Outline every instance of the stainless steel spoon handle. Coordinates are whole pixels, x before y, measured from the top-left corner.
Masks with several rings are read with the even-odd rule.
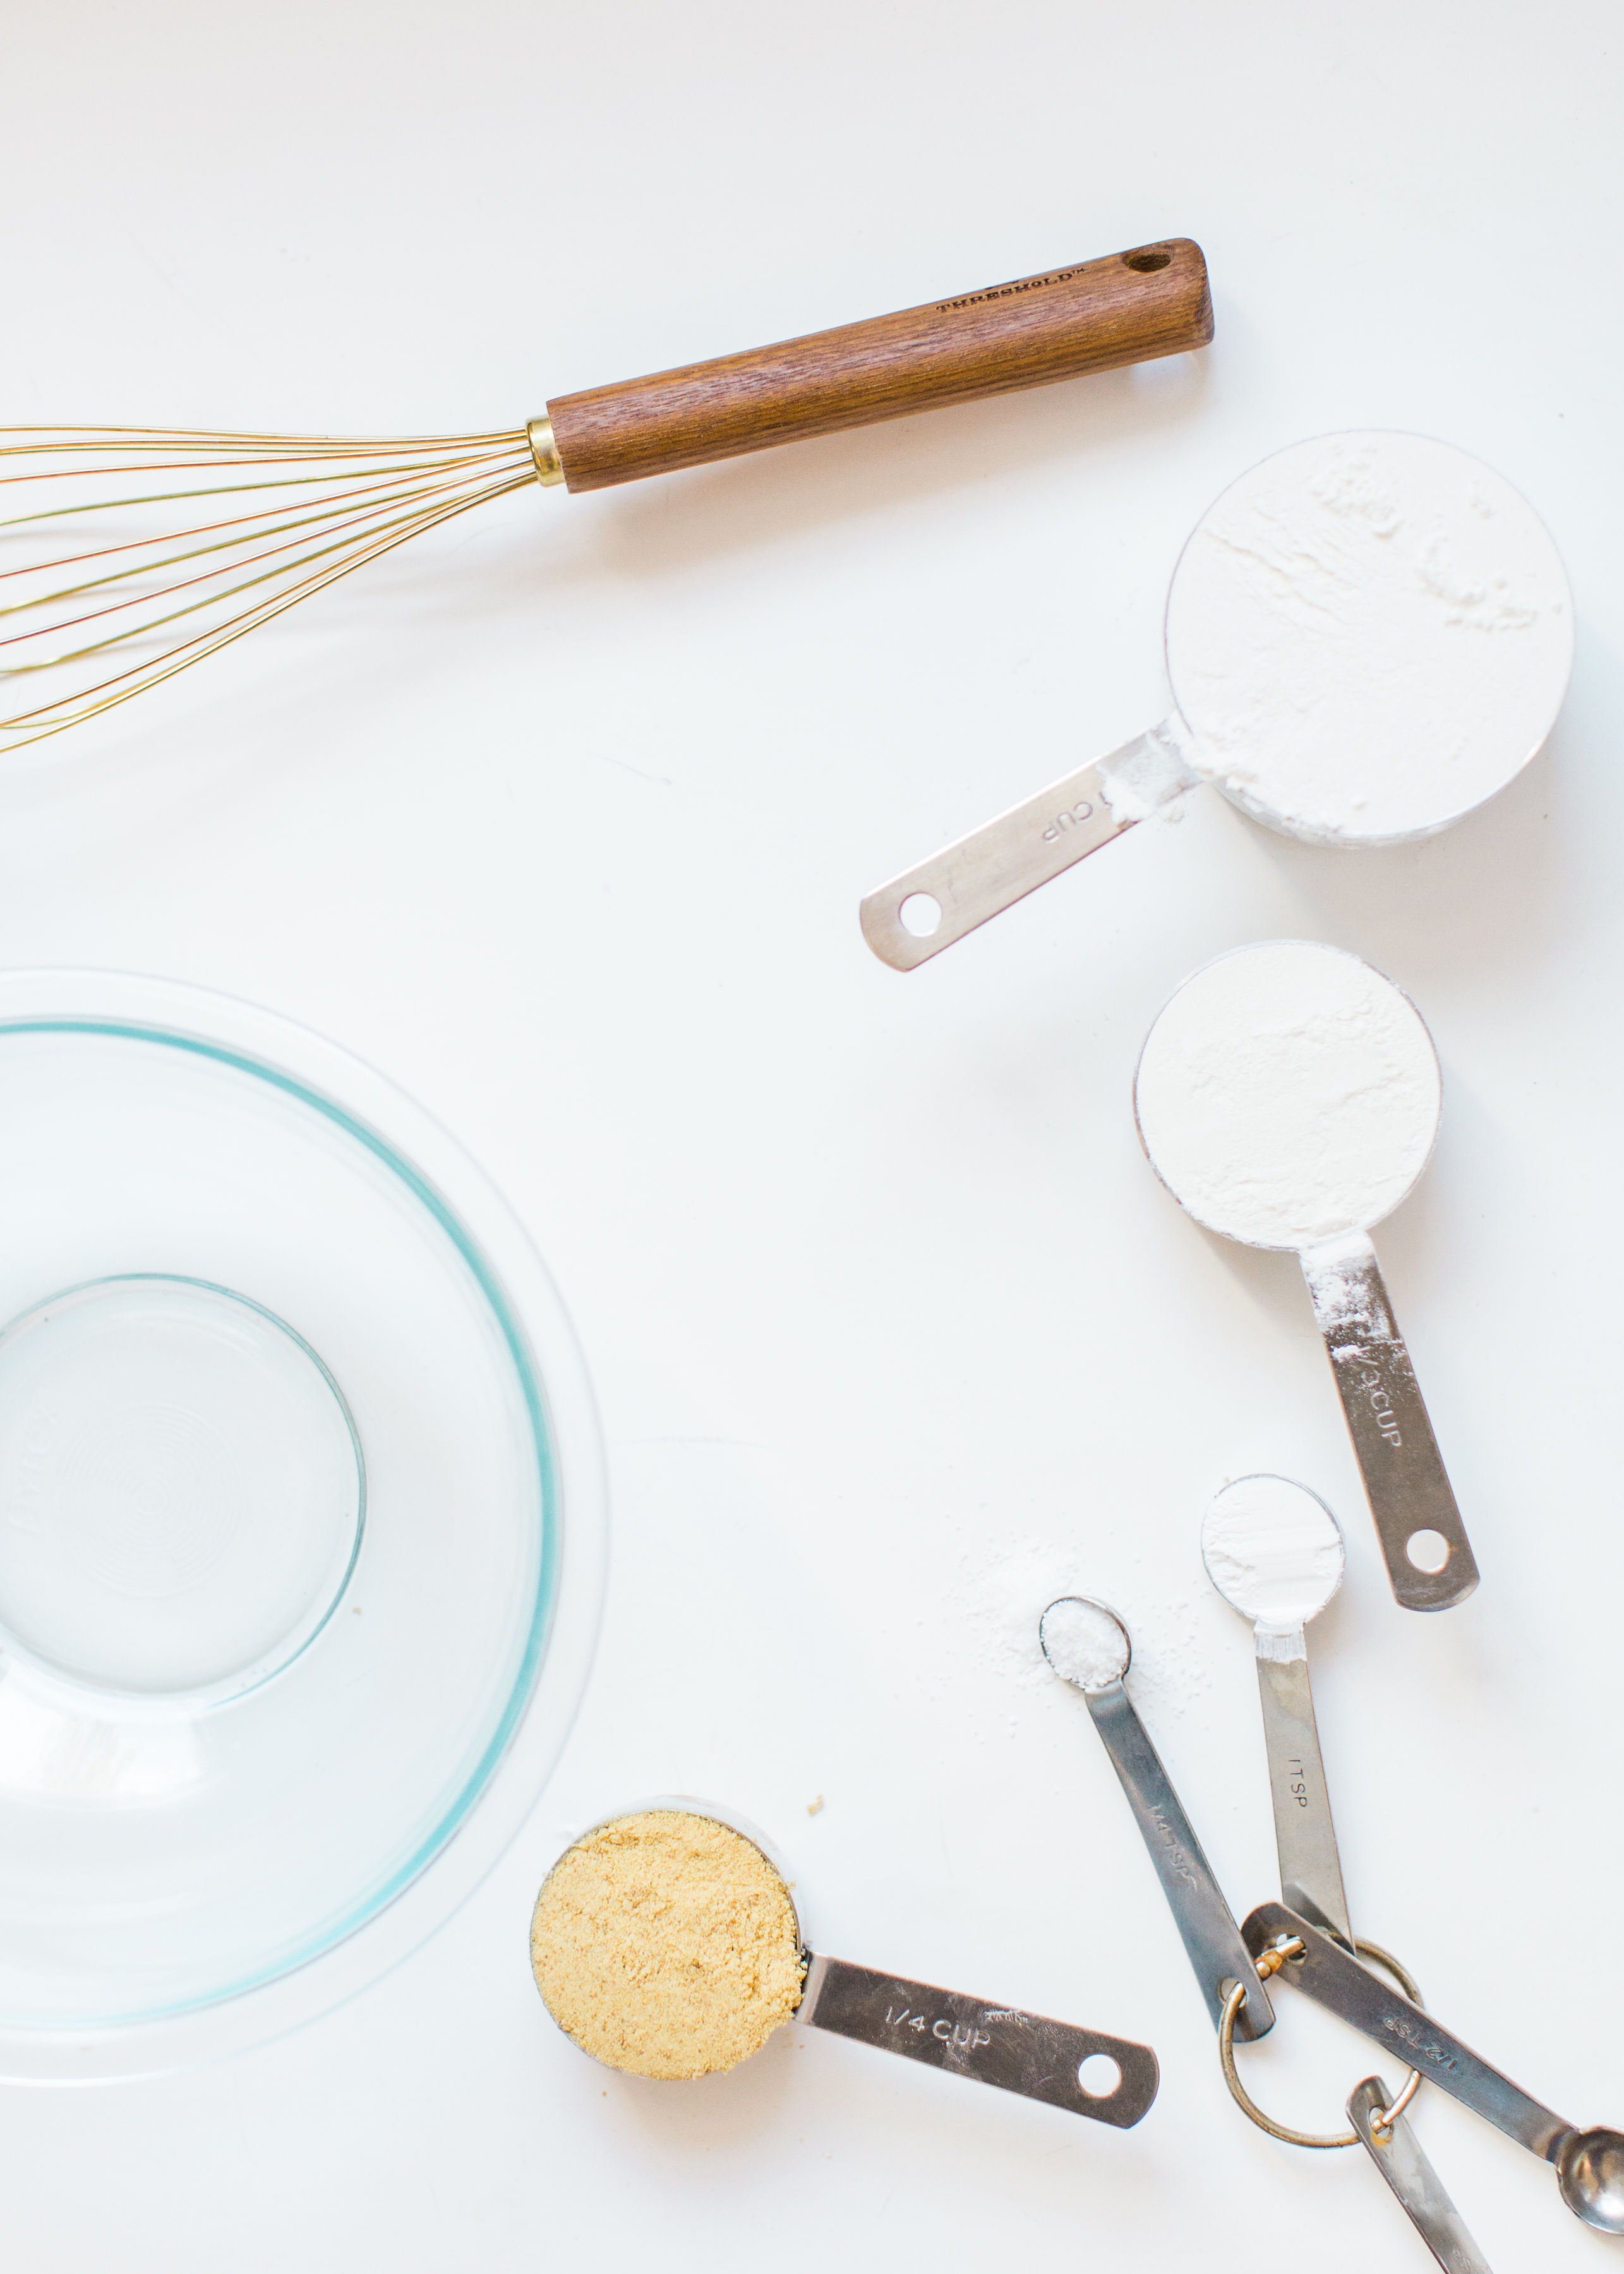
[[[1169,725],[1162,723],[1109,756],[1064,778],[869,893],[860,905],[860,921],[867,942],[879,959],[900,972],[914,968],[1114,838],[1156,807],[1169,802],[1197,780]],[[916,936],[901,921],[902,904],[918,895],[936,902],[941,920],[929,936]]]
[[[1326,1778],[1321,1759],[1303,1630],[1289,1635],[1269,1634],[1260,1628],[1256,1632],[1257,1667],[1283,1901],[1351,1948],[1353,1943]]]
[[[1418,1611],[1438,1611],[1461,1602],[1478,1584],[1477,1568],[1404,1343],[1397,1330],[1373,1247],[1365,1233],[1352,1233],[1304,1250],[1300,1259],[1317,1319],[1327,1349],[1395,1598],[1402,1607]],[[1410,1560],[1409,1544],[1423,1532],[1440,1534],[1448,1551],[1440,1569],[1429,1571]]]
[[[1274,2021],[1269,1999],[1206,1856],[1163,1766],[1120,1679],[1105,1688],[1084,1691],[1086,1705],[1129,1801],[1214,2022],[1217,2025],[1232,1984],[1244,1982],[1247,1994],[1234,2032],[1245,2042],[1266,2035]]]
[[[1304,1954],[1282,1969],[1280,1977],[1334,2013],[1544,2160],[1551,2161],[1573,2128],[1457,2039],[1425,2010],[1368,1969],[1299,1915],[1282,1904],[1266,1903],[1252,1910],[1242,1925],[1247,1949],[1255,1956],[1285,1935],[1301,1939]]]
[[[1154,2100],[1160,2078],[1156,2056],[1147,2045],[809,1953],[805,1986],[796,2018],[809,2025],[1123,2128],[1138,2123]],[[1106,2091],[1092,2092],[1079,2082],[1080,2064],[1097,2054],[1116,2064],[1118,2081]]]
[[[1347,2102],[1347,2113],[1354,2130],[1440,2266],[1448,2274],[1492,2274],[1402,2113],[1382,2130],[1374,2128],[1372,2118],[1390,2106],[1391,2097],[1383,2079],[1374,2074],[1360,2082]]]

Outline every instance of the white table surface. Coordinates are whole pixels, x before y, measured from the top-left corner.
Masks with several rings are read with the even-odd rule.
[[[380,1065],[457,1131],[523,1216],[569,1301],[601,1396],[617,1530],[601,1649],[576,1732],[528,1829],[476,1900],[385,1983],[308,2031],[209,2072],[90,2090],[0,2090],[5,2262],[22,2274],[193,2274],[777,2265],[1419,2268],[1425,2256],[1364,2159],[1277,2148],[1234,2113],[1180,1947],[1081,1702],[1034,1673],[1030,1624],[1052,1593],[1097,1590],[1132,1621],[1143,1710],[1238,1910],[1274,1892],[1250,1638],[1202,1578],[1198,1517],[1224,1477],[1277,1467],[1327,1495],[1349,1533],[1349,1585],[1315,1637],[1320,1719],[1355,1920],[1406,1956],[1442,2016],[1577,2121],[1624,2120],[1620,1482],[1620,748],[1619,19],[1604,3],[1145,0],[829,0],[815,11],[743,0],[288,0],[11,3],[4,20],[3,415],[366,433],[514,425],[555,394],[1184,231],[1211,260],[1218,337],[1209,352],[589,498],[517,496],[0,781],[0,963],[102,963],[192,978],[299,1017]],[[1207,792],[907,979],[870,957],[854,920],[865,888],[1159,714],[1161,597],[1181,537],[1219,486],[1271,448],[1363,423],[1432,431],[1487,457],[1537,502],[1570,565],[1580,635],[1573,691],[1549,750],[1477,817],[1418,848],[1349,856],[1268,836]],[[1485,1573],[1470,1604],[1435,1621],[1393,1607],[1295,1265],[1212,1242],[1178,1216],[1137,1151],[1128,1082],[1150,1016],[1189,969],[1223,947],[1288,933],[1355,948],[1410,990],[1435,1031],[1447,1084],[1436,1162],[1379,1244]],[[1120,2135],[793,2028],[734,2074],[680,2088],[601,2074],[553,2030],[530,1986],[523,1931],[535,1885],[568,1829],[607,1806],[665,1788],[724,1798],[790,1850],[813,1932],[831,1950],[1153,2042],[1164,2084],[1143,2125]],[[1564,2212],[1549,2172],[1433,2094],[1417,2125],[1496,2268],[1599,2269],[1619,2252]],[[1284,2114],[1331,2121],[1370,2051],[1292,2001],[1247,2074]]]

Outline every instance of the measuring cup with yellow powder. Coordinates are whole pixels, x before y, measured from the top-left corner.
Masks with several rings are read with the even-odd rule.
[[[758,2051],[781,2022],[797,2021],[1124,2128],[1139,2121],[1156,2095],[1159,2065],[1147,2046],[815,1954],[806,1946],[788,1882],[761,1840],[708,1804],[665,1799],[597,1825],[560,1856],[540,1890],[531,1924],[531,1965],[551,2015],[581,2049],[611,2067],[656,2079],[686,2079],[728,2069]]]

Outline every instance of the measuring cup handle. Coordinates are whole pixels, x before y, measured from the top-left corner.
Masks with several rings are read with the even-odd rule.
[[[1391,2095],[1380,2075],[1364,2079],[1346,2103],[1350,2123],[1439,2265],[1448,2274],[1492,2274],[1403,2113],[1378,2131],[1372,2120],[1391,2105]]]
[[[1103,758],[1061,779],[869,893],[860,905],[860,922],[868,945],[879,959],[900,972],[914,968],[1184,792],[1197,781],[1169,721],[1162,723]],[[900,911],[908,900],[918,900],[926,917],[933,903],[940,918],[929,931],[916,933],[903,922]]]
[[[1372,1242],[1361,1232],[1326,1241],[1302,1252],[1300,1260],[1340,1397],[1395,1599],[1404,1608],[1418,1611],[1440,1610],[1458,1604],[1477,1587],[1479,1573],[1404,1343],[1397,1329]],[[1438,1534],[1445,1551],[1440,1568],[1430,1570],[1410,1558],[1410,1546],[1422,1533]]]
[[[1155,2098],[1160,2076],[1156,2057],[1149,2046],[809,1953],[805,1987],[796,2018],[807,2024],[1117,2127],[1132,2127],[1142,2118]],[[1115,2066],[1116,2079],[1095,2092],[1079,2081],[1082,2063],[1101,2055]]]

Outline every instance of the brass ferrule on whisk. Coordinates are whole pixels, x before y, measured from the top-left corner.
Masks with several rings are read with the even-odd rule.
[[[544,417],[527,422],[526,433],[540,484],[545,486],[557,486],[565,480],[563,466],[555,443],[550,418]]]

